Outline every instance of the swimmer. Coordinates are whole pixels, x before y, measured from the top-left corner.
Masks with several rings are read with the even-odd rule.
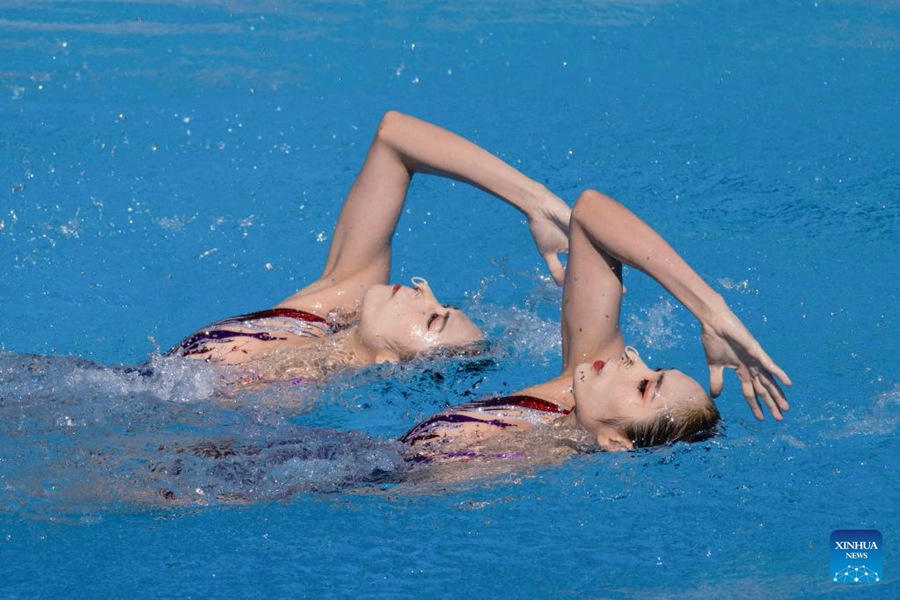
[[[662,285],[698,319],[710,376],[710,393],[714,398],[722,392],[724,368],[735,369],[745,399],[756,418],[762,420],[761,400],[777,421],[789,407],[778,381],[790,386],[790,379],[774,362],[723,300],[654,230],[620,203],[591,189],[580,196],[571,216],[568,259],[561,308],[563,366],[560,376],[504,397],[467,403],[447,409],[417,425],[401,437],[409,460],[429,463],[484,458],[523,458],[512,446],[514,436],[538,425],[551,425],[568,435],[585,435],[602,450],[617,451],[674,443],[699,441],[713,435],[720,416],[714,402],[698,382],[677,369],[655,369],[646,365],[635,348],[626,345],[619,324],[623,289],[622,263],[643,271]]]
[[[482,331],[460,310],[439,301],[426,279],[415,277],[410,285],[388,284],[391,267],[391,243],[413,174],[427,173],[459,180],[479,188],[512,205],[526,216],[534,240],[556,283],[561,284],[565,273],[557,254],[566,251],[570,207],[549,190],[475,144],[437,126],[397,112],[385,113],[362,167],[345,200],[337,222],[324,268],[319,279],[268,309],[218,321],[188,336],[167,353],[240,369],[244,383],[258,381],[319,379],[332,370],[405,360],[436,348],[467,349],[483,339]]]

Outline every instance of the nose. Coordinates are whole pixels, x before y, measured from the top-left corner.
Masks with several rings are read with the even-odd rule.
[[[623,353],[623,362],[627,365],[632,364],[637,367],[642,371],[649,370],[649,368],[644,362],[637,349],[632,346],[626,346]]]
[[[411,282],[414,289],[419,291],[423,294],[436,302],[436,298],[428,283],[424,278],[420,277],[412,277]]]

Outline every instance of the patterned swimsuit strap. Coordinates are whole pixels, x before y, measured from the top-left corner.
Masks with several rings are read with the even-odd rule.
[[[571,410],[562,407],[553,402],[532,396],[519,394],[519,395],[496,397],[486,400],[470,402],[456,407],[456,409],[471,410],[477,410],[510,407],[515,407],[522,408],[544,412],[548,412],[560,414],[569,414]]]
[[[326,319],[317,315],[304,311],[290,308],[272,308],[264,310],[237,316],[229,318],[219,322],[232,322],[236,321],[240,322],[260,319],[273,318],[291,318],[298,319],[309,322],[323,323],[332,326],[332,324]]]
[[[183,340],[167,354],[177,353],[185,356],[205,354],[212,350],[207,344],[233,340],[237,338],[252,338],[263,341],[270,341],[283,339],[281,332],[291,332],[292,327],[279,327],[271,325],[262,327],[257,326],[256,321],[279,320],[305,325],[306,330],[302,328],[294,333],[301,336],[309,335],[314,336],[313,330],[333,334],[345,327],[335,325],[324,318],[309,312],[288,308],[273,308],[223,319],[208,326]],[[230,329],[235,327],[246,328],[251,331],[242,331]]]
[[[488,413],[495,411],[499,412],[505,409],[518,408],[540,412],[564,415],[570,413],[572,409],[567,409],[547,400],[527,395],[513,395],[491,398],[486,400],[476,401],[455,406],[448,410],[437,414],[418,424],[404,434],[400,439],[401,443],[413,444],[437,437],[435,430],[443,424],[479,423],[502,428],[510,427],[513,425],[501,419],[490,418],[486,419],[458,413],[462,411]]]

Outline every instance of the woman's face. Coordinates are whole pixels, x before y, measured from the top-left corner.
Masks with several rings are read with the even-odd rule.
[[[706,392],[694,379],[675,369],[655,370],[648,367],[633,348],[627,348],[621,355],[591,364],[581,364],[575,370],[573,388],[578,422],[597,438],[600,445],[606,449],[630,449],[631,441],[622,439],[615,424],[631,421],[642,421],[651,419],[682,404],[706,399]]]
[[[461,310],[439,303],[424,278],[412,278],[413,287],[397,285],[377,285],[370,288],[364,296],[359,326],[359,334],[366,345],[376,351],[387,350],[401,357],[440,347],[461,347],[483,340],[483,333]]]

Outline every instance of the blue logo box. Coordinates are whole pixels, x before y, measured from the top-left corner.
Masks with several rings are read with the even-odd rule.
[[[880,582],[883,577],[882,534],[876,530],[836,530],[831,533],[830,544],[830,568],[831,578],[834,583],[859,584]]]

